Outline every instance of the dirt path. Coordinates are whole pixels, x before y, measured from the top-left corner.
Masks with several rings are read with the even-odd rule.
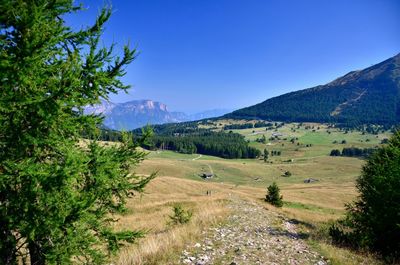
[[[208,163],[207,165],[209,169],[210,173],[210,174],[214,175],[214,173],[212,168]]]
[[[192,161],[194,161],[199,159],[203,156],[201,154],[197,157],[192,159]]]
[[[226,264],[230,265],[249,264],[313,264],[324,265],[330,263],[321,256],[310,249],[300,235],[296,231],[296,225],[286,220],[274,212],[267,210],[255,203],[246,201],[239,198],[233,198],[229,204],[232,212],[226,223],[203,232],[204,237],[202,241],[186,248],[182,253],[180,260],[181,264],[205,265],[208,264]]]
[[[206,164],[209,169],[210,173],[210,174],[214,175],[214,173],[212,167],[208,164]],[[197,157],[192,159],[192,161],[195,161],[201,158],[202,156],[202,154],[201,154]]]

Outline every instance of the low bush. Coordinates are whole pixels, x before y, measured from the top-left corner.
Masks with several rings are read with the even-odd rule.
[[[173,207],[173,215],[170,215],[169,218],[170,219],[168,222],[169,225],[176,225],[188,223],[191,219],[193,215],[193,212],[190,210],[185,210],[181,204],[175,204]]]

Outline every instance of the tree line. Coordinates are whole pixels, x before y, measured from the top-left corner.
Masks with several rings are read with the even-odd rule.
[[[172,125],[157,127],[158,134],[154,133],[147,141],[141,143],[141,147],[150,150],[160,149],[165,150],[170,150],[186,154],[191,154],[196,153],[230,159],[249,158],[256,158],[262,155],[260,150],[249,146],[247,141],[240,134],[232,133],[216,132],[206,129],[200,129],[192,127],[193,123],[189,128],[184,128],[181,126],[172,126],[175,130],[170,127]],[[122,138],[122,133],[118,131],[106,129],[100,129],[100,133],[96,135],[96,140],[107,141],[120,141]],[[134,130],[132,136],[134,141],[143,137],[142,129]],[[84,138],[93,139],[89,135],[83,134]]]
[[[230,159],[247,158],[254,158],[258,157],[262,154],[258,149],[248,146],[248,145],[243,136],[233,133],[229,133],[206,131],[204,132],[199,132],[194,134],[178,135],[155,135],[152,140],[153,144],[153,148],[171,150],[189,154],[196,153],[221,157]]]
[[[331,156],[337,156],[356,157],[367,157],[377,150],[375,149],[377,148],[365,148],[349,147],[345,147],[347,148],[343,148],[342,151],[335,149],[331,150],[330,155]]]
[[[236,124],[226,125],[222,128],[225,130],[242,129],[254,128],[267,127],[273,127],[274,125],[273,123],[269,122],[268,122],[258,121],[260,122],[252,123]]]

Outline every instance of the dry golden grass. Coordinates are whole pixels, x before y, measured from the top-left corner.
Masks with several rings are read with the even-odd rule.
[[[225,201],[229,196],[229,187],[208,183],[168,177],[159,177],[152,181],[147,188],[145,194],[129,201],[128,208],[132,213],[121,217],[120,221],[116,224],[116,229],[140,229],[148,231],[145,238],[141,239],[137,244],[128,247],[122,250],[114,262],[121,265],[140,264],[171,264],[172,260],[177,260],[180,252],[184,249],[185,245],[190,243],[200,236],[201,231],[207,227],[223,220],[229,211],[224,206]],[[172,207],[175,203],[179,203],[183,204],[185,209],[193,210],[194,213],[191,221],[187,224],[175,226],[171,226],[167,224],[168,216],[172,214]],[[211,190],[213,195],[209,196],[206,195],[207,190]]]
[[[285,201],[290,202],[294,202],[293,206],[288,205],[281,210],[287,215],[299,220],[312,223],[326,222],[327,221],[334,220],[340,217],[344,214],[344,205],[347,203],[352,201],[357,195],[354,185],[350,183],[338,184],[320,185],[318,184],[310,186],[309,184],[293,184],[282,189],[282,193]]]
[[[179,259],[179,254],[187,244],[193,244],[201,236],[201,231],[222,221],[229,211],[225,206],[225,200],[233,194],[261,203],[265,208],[282,213],[290,218],[313,223],[323,222],[329,219],[336,219],[340,210],[343,210],[343,202],[355,195],[354,189],[351,185],[339,187],[309,186],[301,184],[288,187],[282,190],[285,200],[300,202],[306,204],[313,204],[323,208],[339,210],[331,214],[324,212],[284,207],[279,210],[261,201],[265,195],[265,190],[261,188],[215,183],[204,181],[198,181],[164,176],[160,176],[151,182],[143,195],[134,198],[128,202],[129,214],[122,216],[115,228],[120,229],[140,229],[148,231],[145,238],[139,240],[137,244],[129,246],[122,250],[114,262],[121,265],[142,264],[172,264]],[[167,225],[168,217],[172,212],[172,206],[176,203],[182,203],[186,209],[194,210],[193,218],[189,224],[174,226]],[[341,260],[340,256],[343,250],[324,244],[317,247],[324,253],[330,253],[333,260]],[[206,196],[207,189],[212,191],[212,196]],[[354,254],[355,258],[359,257]]]
[[[179,254],[187,244],[193,244],[200,235],[203,230],[224,220],[229,211],[225,206],[226,202],[232,195],[236,195],[246,199],[254,200],[260,202],[264,195],[265,190],[258,188],[215,183],[204,181],[196,181],[171,177],[163,176],[155,179],[147,186],[145,194],[132,199],[128,202],[129,214],[120,217],[120,221],[116,225],[116,229],[138,229],[147,230],[148,232],[144,238],[139,240],[138,243],[127,247],[121,251],[113,262],[120,265],[147,264],[171,264],[179,259]],[[194,212],[192,220],[188,224],[177,226],[167,226],[168,216],[172,214],[172,206],[176,203],[181,203],[185,209],[190,209]],[[263,204],[265,208],[272,210],[277,210],[268,204]],[[212,192],[211,196],[206,195],[207,190]]]
[[[195,243],[201,236],[201,232],[211,226],[223,221],[229,212],[225,205],[227,200],[233,195],[258,202],[266,209],[281,213],[289,218],[294,218],[298,220],[316,225],[331,219],[336,219],[343,214],[343,202],[347,201],[356,195],[354,186],[347,184],[336,187],[319,185],[313,186],[308,186],[304,184],[293,185],[284,188],[282,192],[286,201],[292,201],[309,205],[314,205],[322,208],[321,212],[314,209],[309,209],[284,207],[279,209],[263,202],[265,194],[265,189],[254,187],[215,183],[204,181],[197,181],[173,177],[161,176],[150,182],[144,194],[128,201],[129,214],[121,217],[115,229],[141,229],[149,231],[145,237],[139,240],[138,243],[124,248],[114,260],[113,264],[126,265],[151,264],[175,264],[179,259],[179,255],[186,245]],[[374,256],[354,252],[333,246],[323,241],[310,241],[312,247],[330,260],[334,264],[365,264],[378,265],[382,264]],[[185,209],[190,209],[194,211],[193,219],[187,224],[176,226],[167,226],[168,216],[172,214],[172,206],[176,203],[181,203]],[[323,209],[337,209],[331,214]],[[212,191],[212,196],[206,196],[207,189]]]
[[[381,265],[385,264],[385,262],[381,261],[373,255],[369,253],[356,253],[344,248],[340,248],[327,243],[318,243],[316,249],[323,255],[330,260],[332,265],[352,265],[356,264]]]
[[[184,155],[166,151],[150,153],[149,159],[145,160],[137,169],[137,173],[146,175],[155,170],[159,170],[158,178],[151,182],[143,196],[132,199],[128,204],[131,214],[122,217],[116,228],[144,229],[149,231],[145,238],[140,240],[137,244],[124,249],[113,263],[124,265],[133,264],[172,264],[177,261],[180,253],[187,244],[193,244],[199,237],[202,230],[224,219],[228,212],[223,202],[234,194],[246,199],[256,201],[266,208],[302,222],[310,224],[317,228],[329,221],[343,217],[345,204],[354,200],[357,195],[354,182],[360,171],[363,161],[353,158],[333,158],[328,156],[304,157],[292,163],[284,163],[278,160],[271,164],[256,160],[226,160],[202,155],[201,159],[193,159],[199,155]],[[310,241],[315,249],[331,260],[335,264],[381,264],[372,256],[356,253],[330,245],[324,239]],[[189,224],[175,227],[168,227],[166,224],[168,217],[172,212],[172,205],[177,202],[182,203],[186,209],[194,210],[193,220]],[[275,180],[280,187],[286,205],[280,209],[274,208],[263,201],[266,194],[266,187]],[[207,181],[200,180],[199,173],[209,170],[211,166],[216,177]],[[303,183],[304,178],[319,178],[319,182],[308,184]],[[280,177],[287,169],[293,174],[290,178]],[[207,190],[212,190],[213,196],[205,196]],[[318,232],[311,229],[310,234]]]

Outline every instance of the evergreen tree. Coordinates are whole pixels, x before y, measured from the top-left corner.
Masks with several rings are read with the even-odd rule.
[[[334,150],[331,150],[330,156],[340,156],[341,154],[340,150],[336,149],[332,149]]]
[[[343,243],[349,243],[356,246],[369,248],[380,252],[385,255],[389,255],[400,256],[400,242],[400,168],[400,131],[397,131],[389,141],[388,145],[382,147],[370,155],[365,166],[363,167],[361,176],[358,178],[356,186],[360,194],[358,200],[354,203],[348,206],[347,218],[341,221],[337,224],[331,227],[330,233],[334,240]]]
[[[268,192],[266,196],[265,201],[266,201],[277,207],[282,207],[283,205],[283,196],[280,195],[280,190],[276,182],[273,182],[268,188]]]
[[[146,155],[136,150],[139,142],[126,135],[122,136],[121,144],[105,147],[95,141],[82,143],[81,136],[86,135],[96,139],[101,117],[83,114],[83,106],[100,103],[100,98],[107,99],[109,94],[128,89],[119,79],[125,74],[124,67],[135,59],[138,51],[124,47],[121,57],[115,56],[113,46],[98,48],[105,22],[109,19],[112,11],[108,8],[103,9],[92,26],[76,31],[67,26],[63,18],[68,14],[77,12],[82,8],[74,5],[72,0],[36,0],[32,1],[0,1],[0,209],[0,264],[14,264],[17,256],[29,256],[31,264],[69,264],[74,262],[99,264],[104,262],[110,254],[115,252],[124,241],[131,242],[143,234],[139,231],[114,231],[110,225],[114,221],[113,214],[124,212],[126,198],[136,191],[140,191],[151,178],[139,178],[130,172]]]
[[[268,150],[266,149],[264,149],[264,162],[266,162],[268,160],[269,154]]]

